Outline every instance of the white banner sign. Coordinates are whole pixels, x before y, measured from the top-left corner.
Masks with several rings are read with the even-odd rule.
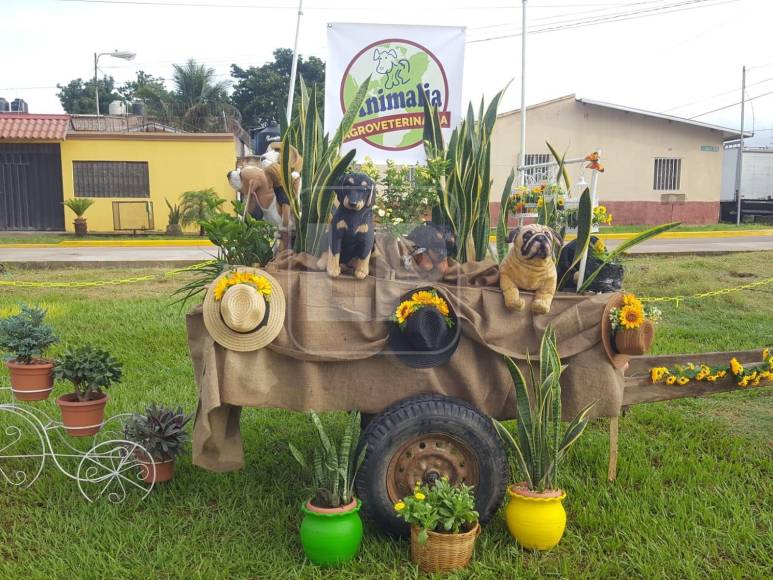
[[[423,145],[423,106],[425,101],[438,108],[446,142],[452,129],[460,120],[465,38],[465,27],[451,27],[330,23],[327,34],[328,52],[325,85],[325,130],[332,135],[338,126],[348,105],[365,79],[371,74],[371,80],[366,98],[344,143],[343,151],[356,148],[358,161],[367,156],[377,163],[383,163],[388,159],[405,164],[425,160]]]

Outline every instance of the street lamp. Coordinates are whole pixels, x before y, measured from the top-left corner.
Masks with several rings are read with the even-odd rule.
[[[96,108],[96,114],[98,118],[100,114],[99,106],[98,83],[98,61],[101,56],[109,56],[126,60],[133,60],[136,55],[134,52],[116,50],[112,52],[98,53],[94,53],[95,88]]]

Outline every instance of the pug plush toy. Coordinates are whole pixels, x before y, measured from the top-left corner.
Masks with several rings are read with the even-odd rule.
[[[532,312],[543,314],[549,312],[557,285],[557,275],[553,255],[553,243],[562,243],[558,235],[549,227],[537,224],[531,224],[513,229],[507,241],[513,242],[512,248],[500,266],[500,287],[503,292],[506,308],[513,310],[522,310],[525,305],[524,299],[520,297],[519,290],[535,291],[535,296],[531,306]]]
[[[353,267],[355,279],[363,279],[369,275],[369,263],[374,244],[375,237],[372,207],[375,201],[375,182],[364,173],[345,173],[336,188],[336,194],[339,205],[334,214],[331,223],[330,246],[326,268],[330,277],[338,277],[341,272],[341,264]]]

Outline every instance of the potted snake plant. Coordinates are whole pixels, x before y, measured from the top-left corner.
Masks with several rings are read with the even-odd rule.
[[[509,500],[505,514],[508,530],[522,547],[533,550],[547,550],[558,544],[564,532],[566,524],[566,513],[562,504],[567,494],[558,485],[558,469],[569,448],[582,434],[589,420],[589,414],[595,401],[583,408],[562,433],[560,376],[563,371],[552,329],[548,326],[541,341],[539,370],[534,370],[531,360],[526,360],[532,384],[530,389],[521,371],[512,359],[505,357],[516,391],[516,414],[517,432],[515,438],[504,425],[494,420],[495,426],[500,436],[509,447],[515,460],[511,464],[513,481],[517,482],[508,487]]]
[[[102,427],[108,395],[102,391],[121,381],[123,366],[106,351],[100,348],[87,345],[68,350],[55,362],[54,373],[55,378],[68,381],[74,386],[74,392],[58,397],[57,404],[61,409],[62,422],[68,434],[72,436],[88,436],[96,434]]]
[[[351,560],[359,550],[363,528],[359,512],[362,502],[353,496],[354,479],[365,457],[366,445],[357,454],[356,449],[359,436],[360,412],[351,412],[340,445],[328,435],[318,415],[312,411],[309,416],[317,431],[319,446],[314,449],[311,461],[307,461],[303,453],[290,442],[289,447],[293,456],[313,480],[314,496],[302,504],[303,519],[300,530],[301,542],[307,558],[314,564],[325,566],[340,564]]]
[[[133,414],[126,423],[124,430],[127,439],[143,447],[150,455],[150,461],[145,454],[138,454],[137,459],[142,465],[141,474],[145,482],[151,484],[165,482],[171,480],[174,474],[176,458],[184,452],[189,440],[189,436],[186,428],[193,415],[186,415],[181,408],[173,409],[152,403],[146,410],[144,414]]]
[[[53,330],[44,320],[46,313],[44,309],[22,305],[19,313],[0,320],[0,349],[11,354],[6,363],[10,376],[11,389],[15,399],[23,401],[42,401],[48,398],[53,388],[53,361],[42,357],[44,350],[59,341]]]

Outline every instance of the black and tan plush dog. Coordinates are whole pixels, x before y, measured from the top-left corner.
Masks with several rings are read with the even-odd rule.
[[[505,304],[508,309],[523,310],[525,303],[518,290],[536,291],[531,310],[536,313],[548,313],[556,290],[557,282],[556,266],[553,257],[553,243],[562,243],[558,235],[549,227],[537,224],[530,224],[512,230],[508,239],[513,245],[509,253],[500,265],[500,287],[503,291]]]
[[[330,246],[326,268],[329,275],[334,278],[340,275],[342,264],[352,266],[356,279],[364,279],[369,273],[369,263],[374,244],[375,237],[372,207],[375,201],[375,182],[364,173],[348,173],[342,177],[335,191],[339,205],[333,216],[331,224]]]

